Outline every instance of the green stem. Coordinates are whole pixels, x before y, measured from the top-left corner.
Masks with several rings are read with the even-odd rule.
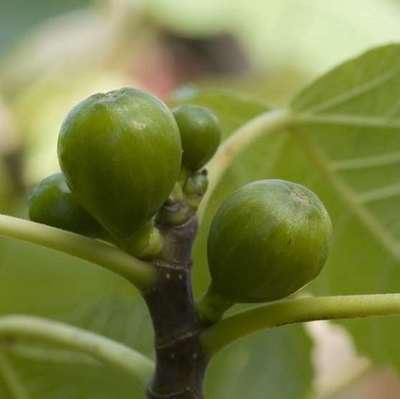
[[[15,399],[29,399],[28,393],[20,379],[14,367],[10,362],[6,355],[0,353],[0,373],[7,389],[10,395]]]
[[[213,290],[211,285],[204,295],[200,299],[196,304],[196,309],[201,322],[205,325],[213,324],[217,322],[221,319],[223,315],[233,304],[233,303],[226,300]]]
[[[232,342],[242,337],[258,331],[289,324],[319,320],[345,319],[360,318],[375,316],[400,315],[400,294],[373,294],[369,295],[353,295],[322,297],[313,297],[285,300],[271,303],[239,313],[223,320],[207,329],[202,333],[201,340],[205,351],[211,354],[215,353]]]
[[[227,170],[239,153],[243,151],[252,143],[261,136],[270,134],[283,129],[289,126],[292,120],[292,115],[288,109],[277,109],[262,114],[252,119],[247,123],[241,127],[223,143],[211,161],[207,165],[209,183],[207,191],[201,203],[199,210],[199,219],[201,220],[204,215],[205,210],[210,198]]]
[[[77,351],[90,355],[97,360],[119,368],[137,377],[143,384],[147,384],[153,372],[154,368],[153,362],[138,352],[112,340],[84,330],[61,323],[35,317],[25,316],[5,316],[0,318],[0,341],[5,345],[9,342],[14,343],[21,340],[31,340],[44,342],[51,344],[58,345],[66,349]]]
[[[53,249],[97,264],[126,278],[141,290],[144,291],[150,288],[156,279],[156,270],[148,263],[140,260],[129,255],[117,248],[100,241],[45,225],[13,217],[0,214],[0,236],[8,237],[29,242]]]

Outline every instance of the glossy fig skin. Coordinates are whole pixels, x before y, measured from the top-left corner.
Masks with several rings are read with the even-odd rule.
[[[183,163],[189,170],[194,171],[198,170],[206,164],[212,157],[215,153],[221,141],[221,130],[217,116],[209,109],[204,107],[186,104],[176,107],[173,111],[176,120],[181,134],[183,153]]]
[[[31,195],[29,201],[29,218],[33,221],[91,237],[97,237],[101,236],[103,231],[101,227],[97,222],[77,201],[71,192],[65,180],[65,176],[61,173],[55,173],[45,178],[36,186]]]
[[[332,227],[330,218],[323,204],[315,194],[301,185],[281,180],[262,180],[245,185],[226,199],[213,219],[208,239],[208,261],[212,279],[211,290],[232,302],[262,302],[280,299],[292,294],[316,277],[320,272],[328,256]]]
[[[61,128],[58,144],[58,155],[61,168],[67,179],[68,185],[88,212],[114,236],[119,239],[128,239],[156,213],[168,197],[180,173],[182,150],[179,130],[172,113],[164,103],[148,93],[132,88],[123,88],[103,94],[95,94],[75,106],[65,119]]]

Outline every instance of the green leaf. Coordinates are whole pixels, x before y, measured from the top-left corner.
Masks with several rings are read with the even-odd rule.
[[[202,271],[207,267],[204,257],[206,234],[210,218],[224,196],[245,182],[262,178],[281,178],[304,184],[317,193],[326,205],[334,223],[334,240],[329,261],[321,275],[312,286],[315,293],[326,295],[338,294],[400,292],[399,244],[400,224],[399,199],[400,147],[400,45],[390,45],[375,49],[338,67],[301,92],[291,104],[297,121],[291,132],[281,131],[262,138],[237,158],[212,199],[201,235],[196,248],[196,260]],[[397,347],[397,337],[400,332],[400,318],[383,318],[385,319],[357,320],[342,323],[354,337],[358,350],[378,363],[389,364],[400,370],[400,353]]]
[[[311,340],[301,326],[292,326],[261,333],[245,338],[239,343],[231,346],[217,354],[210,367],[206,381],[206,397],[222,399],[237,399],[241,398],[252,399],[270,398],[281,399],[305,398],[310,392],[310,381],[313,375],[313,369],[310,358],[310,352],[312,348]]]
[[[333,219],[335,235],[331,256],[327,266],[314,286],[314,291],[322,294],[343,293],[379,293],[400,291],[400,214],[399,209],[400,177],[400,45],[388,45],[370,51],[336,68],[302,91],[293,101],[292,106],[299,118],[295,131],[298,146],[286,155],[295,163],[308,164],[307,168],[297,171],[283,166],[286,177],[306,183],[319,194],[326,204]],[[375,320],[351,321],[342,323],[352,335],[359,350],[379,363],[390,364],[400,370],[400,352],[396,343],[400,330],[400,318],[387,318]],[[306,158],[299,154],[301,148]]]
[[[323,295],[336,294],[400,292],[400,214],[399,209],[400,181],[400,45],[390,45],[374,49],[334,69],[298,94],[291,106],[296,122],[291,131],[280,131],[262,138],[253,144],[236,159],[212,199],[196,246],[195,257],[197,270],[202,290],[208,280],[205,274],[207,263],[204,257],[207,230],[211,217],[221,200],[235,188],[249,181],[264,178],[282,178],[306,185],[318,194],[327,206],[334,225],[334,237],[330,258],[322,273],[311,287],[314,292]],[[400,318],[392,318],[347,321],[342,323],[352,335],[358,350],[378,363],[391,365],[400,370],[400,352],[397,346],[397,338],[400,333]],[[240,107],[231,110],[231,114],[240,115]]]
[[[131,376],[127,375],[122,375],[114,369],[98,366],[93,366],[74,364],[64,365],[51,362],[45,363],[23,360],[12,358],[13,364],[18,372],[21,380],[32,398],[49,398],[54,399],[79,398],[92,398],[107,399],[111,398],[124,399],[131,397],[140,399],[144,398],[143,387],[133,381]]]
[[[148,313],[137,291],[128,282],[113,274],[96,266],[65,255],[29,244],[0,238],[0,314],[19,313],[51,318],[69,323],[98,333],[114,339],[147,354],[152,356],[152,330]],[[50,399],[78,399],[91,397],[124,399],[128,397],[144,398],[144,387],[132,377],[115,370],[97,365],[36,360],[30,360],[20,356],[13,356],[13,362],[33,398]]]
[[[219,354],[213,362],[206,378],[206,392],[210,398],[226,399],[237,399],[245,397],[251,399],[263,399],[267,397],[280,399],[305,398],[311,389],[312,371],[310,362],[311,354],[311,343],[304,330],[298,326],[258,334],[248,337],[244,340],[229,347]],[[200,294],[205,288],[209,280],[206,257],[206,240],[208,228],[211,218],[221,200],[229,193],[247,181],[264,177],[275,163],[285,142],[285,133],[264,138],[253,144],[249,150],[239,156],[224,177],[222,182],[212,197],[195,244],[194,253],[195,266],[194,271],[194,280],[196,291]],[[175,98],[175,102],[182,102],[206,106],[214,110],[222,123],[225,139],[249,120],[269,109],[266,105],[254,100],[219,90],[186,90]]]

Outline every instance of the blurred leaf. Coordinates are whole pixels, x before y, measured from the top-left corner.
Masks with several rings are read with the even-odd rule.
[[[126,281],[113,274],[98,267],[55,252],[31,245],[0,238],[0,314],[20,313],[41,316],[68,322],[74,325],[91,330],[119,341],[148,354],[152,355],[152,330],[150,320],[144,304],[136,290]],[[59,364],[19,359],[16,363],[17,367],[34,398],[47,399],[76,399],[93,397],[100,398],[115,398],[126,399],[127,397],[144,398],[144,391],[142,386],[130,376],[109,368],[89,365]]]
[[[11,198],[11,185],[10,178],[7,173],[2,159],[0,157],[0,213],[4,213],[7,211],[10,204]]]
[[[207,390],[209,397],[221,399],[237,399],[245,397],[251,399],[263,399],[267,397],[279,399],[305,398],[311,389],[312,369],[310,364],[311,346],[309,338],[301,327],[282,329],[252,336],[237,344],[233,345],[219,354],[207,375]],[[204,289],[208,280],[206,255],[206,240],[208,228],[211,218],[218,205],[227,194],[247,181],[264,177],[268,169],[273,165],[276,155],[283,144],[282,135],[273,135],[252,145],[251,149],[240,156],[230,168],[214,195],[207,209],[207,213],[196,241],[194,252],[195,268],[194,284],[198,294]],[[260,102],[220,90],[192,90],[186,89],[174,96],[176,101],[207,106],[215,111],[222,123],[224,139],[236,129],[255,116],[268,110],[267,106]]]
[[[221,30],[224,25],[227,26],[229,22],[229,14],[223,1],[213,0],[194,1],[194,0],[185,1],[177,0],[147,0],[147,6],[153,17],[163,24],[170,28],[188,33],[200,35],[207,35]]]
[[[313,370],[310,359],[310,353],[312,349],[311,340],[301,326],[283,328],[261,333],[248,337],[236,344],[232,345],[217,355],[209,370],[206,381],[206,397],[221,399],[261,399],[268,398],[281,399],[306,398],[310,392],[310,382],[313,376]]]
[[[145,398],[143,387],[134,381],[130,375],[124,375],[114,369],[99,366],[77,365],[69,365],[65,366],[61,364],[33,362],[12,358],[14,365],[18,371],[20,377],[32,398],[55,399],[95,398],[104,399],[114,398],[121,399],[133,398],[141,399]]]
[[[231,76],[221,77],[205,77],[200,81],[196,81],[196,86],[206,89],[211,87],[227,92],[227,89],[246,97],[250,97],[255,100],[257,99],[262,102],[266,101],[277,106],[284,106],[293,98],[293,93],[303,88],[305,84],[309,82],[310,78],[309,74],[302,71],[295,65],[291,65],[282,68],[269,70],[266,72],[253,73],[243,76],[229,77]]]
[[[335,65],[339,62],[372,46],[376,46],[392,41],[400,40],[399,7],[391,0],[339,0],[335,2],[302,0],[251,0],[235,0],[234,3],[224,0],[185,0],[148,0],[150,10],[157,19],[170,28],[186,35],[203,35],[221,31],[234,33],[257,67],[276,69],[288,66],[295,66],[300,70],[315,74]]]
[[[293,109],[304,116],[296,131],[298,148],[286,153],[292,164],[300,165],[298,150],[303,147],[308,159],[301,159],[301,163],[309,163],[307,169],[283,168],[280,174],[294,180],[305,182],[320,195],[326,204],[334,221],[335,236],[333,248],[328,265],[315,285],[315,291],[327,294],[400,292],[400,216],[399,207],[400,183],[400,45],[391,45],[375,49],[334,69],[300,93],[293,103]],[[400,351],[396,341],[400,331],[400,318],[386,318],[377,320],[351,321],[343,323],[352,335],[359,350],[377,362],[390,364],[400,370]]]
[[[1,3],[0,22],[1,29],[0,54],[11,48],[16,42],[19,39],[36,25],[50,17],[61,14],[65,12],[70,11],[91,3],[89,0],[71,0],[67,1],[41,0],[36,0],[32,2],[27,2],[24,0],[14,0],[12,1],[4,1]]]

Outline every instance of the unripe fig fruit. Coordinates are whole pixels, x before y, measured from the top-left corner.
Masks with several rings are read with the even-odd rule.
[[[301,185],[281,180],[262,180],[245,185],[226,199],[213,219],[208,239],[208,260],[212,279],[211,290],[224,298],[233,302],[259,302],[276,300],[285,297],[301,288],[319,274],[327,258],[332,228],[330,218],[323,204],[315,194]]]
[[[221,141],[221,130],[217,116],[209,109],[204,107],[192,105],[181,105],[174,109],[173,112],[179,128],[182,140],[183,154],[182,162],[190,171],[195,171],[201,168],[209,161],[216,151]]]
[[[56,173],[47,177],[40,182],[33,191],[30,197],[29,210],[30,220],[40,223],[77,233],[89,236],[98,237],[102,235],[102,228],[92,216],[79,204],[67,185],[63,173]]]
[[[61,128],[58,144],[58,157],[69,186],[86,210],[113,235],[119,239],[128,239],[156,213],[168,197],[180,173],[182,149],[179,131],[172,113],[165,104],[152,95],[133,88],[123,88],[104,94],[95,94],[75,106],[65,119]]]

